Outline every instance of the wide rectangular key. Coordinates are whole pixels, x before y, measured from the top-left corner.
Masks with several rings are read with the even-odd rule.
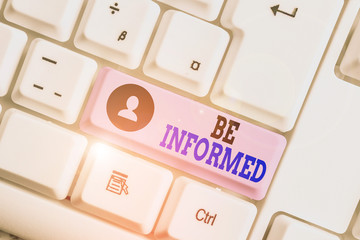
[[[262,239],[272,217],[276,212],[284,212],[308,222],[330,230],[337,233],[344,233],[349,225],[360,198],[360,182],[359,178],[360,162],[358,158],[360,142],[360,88],[340,79],[335,76],[334,68],[351,27],[350,23],[356,16],[360,7],[360,1],[349,1],[343,13],[343,17],[339,24],[324,61],[323,61],[293,133],[292,137],[265,200],[261,210],[260,210],[249,240],[257,240]]]
[[[100,72],[81,120],[80,126],[83,131],[108,140],[118,145],[129,149],[208,180],[254,199],[260,199],[264,197],[286,143],[284,137],[203,105],[109,68],[104,68]]]
[[[0,179],[0,229],[25,239],[48,240],[78,240],[82,239],[87,240],[97,240],[101,239],[114,240],[145,240],[149,238],[136,234],[97,218],[75,209],[68,200],[59,201],[47,198],[30,191],[23,189],[18,186],[8,183]]]
[[[226,5],[221,21],[224,26],[230,28],[234,35],[232,42],[211,97],[213,102],[218,105],[241,114],[278,129],[284,132],[292,129],[307,92],[326,46],[343,4],[342,0],[322,0],[314,2],[313,0],[291,1],[282,1],[276,2],[265,0],[256,1],[250,0],[229,0]]]

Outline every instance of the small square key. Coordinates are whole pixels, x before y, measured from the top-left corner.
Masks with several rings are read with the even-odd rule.
[[[186,14],[178,11],[172,10],[165,12],[144,65],[144,73],[149,76],[198,96],[205,96],[208,92],[223,56],[229,40],[229,36],[227,32],[216,26]]]
[[[5,113],[0,126],[0,177],[11,181],[56,199],[64,199],[67,195],[78,167],[87,143],[86,138],[80,135],[38,118],[15,109],[9,109]]]
[[[156,239],[167,240],[171,239],[188,240],[195,240],[202,239],[215,240],[222,239],[226,240],[245,239],[248,234],[256,215],[257,209],[252,203],[241,200],[217,190],[184,177],[180,177],[175,182],[160,219],[155,231]]]
[[[71,197],[71,201],[73,205],[81,209],[117,224],[140,233],[147,234],[151,232],[169,188],[172,181],[172,174],[171,172],[156,165],[151,164],[143,160],[102,144],[94,144],[87,157],[85,165],[81,172],[80,176],[73,193]]]
[[[115,1],[111,0],[93,0],[89,2],[75,39],[75,46],[83,50],[128,68],[133,69],[138,67],[142,59],[145,50],[158,18],[160,12],[160,8],[155,2],[148,0],[119,0]]]
[[[60,41],[65,41],[69,39],[74,25],[83,2],[83,0],[31,0],[9,0],[7,3],[4,14],[7,20],[30,29],[37,32]]]
[[[35,39],[31,45],[16,83],[12,96],[13,101],[21,105],[63,122],[70,124],[75,122],[96,70],[97,66],[95,61],[54,44],[41,39]]]

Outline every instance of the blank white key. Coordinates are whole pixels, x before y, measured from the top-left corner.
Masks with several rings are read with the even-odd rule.
[[[15,109],[9,109],[4,116],[0,128],[0,177],[4,178],[54,198],[59,199],[64,199],[67,195],[86,146],[87,142],[86,138],[82,136],[38,118]]]
[[[155,230],[155,235],[157,239],[165,239],[191,240],[206,239],[210,240],[227,239],[245,239],[251,227],[257,211],[256,207],[252,204],[243,200],[234,197],[215,189],[184,177],[180,177],[176,181],[171,192],[157,226]]]
[[[311,0],[299,1],[279,1],[279,5],[267,0],[256,1],[250,0],[228,0],[221,20],[222,24],[232,30],[234,34],[233,41],[227,55],[211,97],[215,104],[249,117],[285,132],[292,129],[322,55],[341,9],[343,1],[339,0],[322,0],[315,3]]]
[[[224,30],[220,28],[181,12],[170,10],[165,13],[155,37],[144,66],[144,73],[149,76],[199,96],[203,96],[207,94],[211,85],[218,67],[228,43],[229,35]]]
[[[216,19],[222,6],[223,2],[223,0],[184,0],[180,1],[176,0],[159,0],[159,1],[167,4],[199,17],[209,21],[212,21]]]
[[[0,223],[0,229],[25,239],[48,240],[97,240],[101,239],[114,240],[144,240],[149,238],[131,232],[118,227],[100,219],[74,209],[67,200],[62,201],[58,201],[50,199],[6,182],[0,179],[0,210],[1,214]]]
[[[25,27],[42,34],[60,41],[65,41],[69,39],[74,25],[83,2],[83,0],[64,0],[60,1],[56,0],[9,0],[7,3],[4,14],[6,19],[17,24]]]
[[[76,47],[131,69],[138,68],[158,17],[160,10],[159,6],[151,0],[119,0],[115,1],[111,0],[93,0],[90,1],[76,36],[75,41]]]
[[[278,215],[275,219],[268,236],[265,240],[324,240],[340,240],[339,237],[327,232],[307,224],[286,216],[284,215]]]
[[[88,212],[140,233],[147,234],[151,232],[172,181],[172,172],[125,153],[113,148],[101,144],[97,144],[92,147],[88,156],[84,167],[71,197],[71,201],[73,205]]]
[[[14,89],[12,96],[13,101],[19,104],[66,123],[70,124],[75,122],[89,88],[97,67],[97,63],[93,60],[49,42],[39,39],[35,39],[32,43],[26,57]]]
[[[9,88],[11,82],[18,63],[23,51],[25,45],[27,40],[27,35],[23,32],[7,25],[0,23],[0,37],[1,35],[0,42],[0,96],[4,96],[7,92]]]
[[[348,227],[360,198],[360,183],[359,179],[360,163],[358,158],[360,141],[360,129],[359,125],[360,119],[360,88],[338,78],[334,75],[334,69],[343,45],[350,30],[351,23],[359,11],[360,1],[349,1],[344,9],[343,14],[323,62],[319,69],[318,73],[293,133],[290,141],[263,205],[258,215],[251,234],[249,240],[257,240],[262,239],[271,218],[276,212],[285,212],[311,223],[337,233],[344,233]]]

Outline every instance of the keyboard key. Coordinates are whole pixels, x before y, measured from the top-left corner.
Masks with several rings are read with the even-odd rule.
[[[226,5],[221,21],[223,25],[231,29],[235,35],[211,96],[212,101],[218,105],[261,122],[285,132],[292,129],[316,70],[343,5],[343,1],[335,0],[330,1],[326,0],[318,1],[315,5],[313,0],[283,2],[277,5],[265,0],[260,1],[246,0],[229,0]]]
[[[220,28],[181,12],[171,10],[165,12],[144,65],[144,73],[149,76],[161,81],[199,96],[205,96],[208,92],[223,56],[229,40],[229,36],[227,32]]]
[[[97,67],[96,62],[88,58],[54,44],[41,39],[35,39],[32,43],[28,52],[14,89],[12,96],[14,102],[63,122],[70,124],[75,122],[87,93]]]
[[[345,75],[360,81],[360,48],[359,44],[360,40],[360,24],[358,24],[355,29],[348,45],[344,56],[340,64],[340,69],[341,73]]]
[[[176,0],[159,0],[159,1],[172,6],[199,17],[209,21],[212,21],[216,19],[222,6],[223,2],[223,0],[184,0],[180,1]]]
[[[226,194],[222,192],[191,180],[184,177],[177,179],[174,185],[155,231],[156,239],[177,239],[182,240],[215,239],[245,239],[251,227],[257,211],[255,205],[245,201]]]
[[[94,0],[89,4],[75,39],[75,44],[78,48],[126,67],[133,69],[138,67],[142,59],[144,52],[157,20],[160,12],[159,6],[155,3],[149,0],[134,0],[130,1],[124,0],[117,1],[109,0]]]
[[[172,173],[165,169],[159,167],[115,149],[99,144],[92,147],[86,160],[86,164],[81,173],[71,198],[72,204],[79,208],[140,233],[147,234],[151,232],[172,181]]]
[[[39,192],[56,199],[64,199],[67,195],[81,159],[87,143],[86,138],[63,128],[15,109],[9,109],[4,116],[0,128],[0,177],[4,178]]]
[[[286,143],[286,139],[281,136],[186,98],[177,95],[109,68],[104,68],[100,72],[81,120],[80,127],[83,131],[107,140],[126,148],[205,179],[255,199],[260,199],[264,197]]]
[[[14,185],[8,183],[0,179],[0,210],[1,214],[0,229],[26,239],[77,240],[83,239],[90,240],[97,240],[101,239],[112,240],[145,240],[149,238],[125,230],[100,219],[74,209],[67,200],[61,201],[53,200],[26,190]]]
[[[305,240],[303,239],[310,240],[341,240],[336,236],[334,235],[319,229],[312,226],[291,218],[284,215],[278,215],[275,219],[268,236],[265,240]]]
[[[360,163],[357,159],[359,153],[360,119],[360,95],[359,88],[336,77],[334,73],[334,67],[338,60],[342,47],[350,30],[349,20],[353,21],[358,13],[360,2],[349,2],[344,11],[343,19],[338,23],[337,30],[333,36],[331,44],[327,50],[326,58],[320,67],[306,102],[292,134],[291,141],[287,148],[261,209],[259,212],[251,234],[249,240],[257,240],[262,239],[272,217],[275,213],[285,212],[312,224],[322,227],[336,233],[343,233],[347,230],[360,198],[360,183],[359,179]]]
[[[4,96],[8,91],[11,82],[18,63],[21,56],[27,40],[27,35],[21,31],[1,23],[0,24],[0,74],[1,78],[0,79],[0,96]]]
[[[34,31],[63,42],[69,39],[74,25],[83,2],[82,0],[64,0],[60,1],[56,0],[34,0],[30,1],[26,0],[8,0],[5,10],[4,15],[7,20],[30,29]]]

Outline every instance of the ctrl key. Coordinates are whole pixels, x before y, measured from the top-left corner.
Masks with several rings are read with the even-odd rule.
[[[166,240],[173,239],[185,240],[212,239],[220,239],[235,240],[246,239],[255,217],[257,210],[255,206],[251,203],[227,194],[210,187],[181,176],[175,183],[155,231],[156,239]]]

